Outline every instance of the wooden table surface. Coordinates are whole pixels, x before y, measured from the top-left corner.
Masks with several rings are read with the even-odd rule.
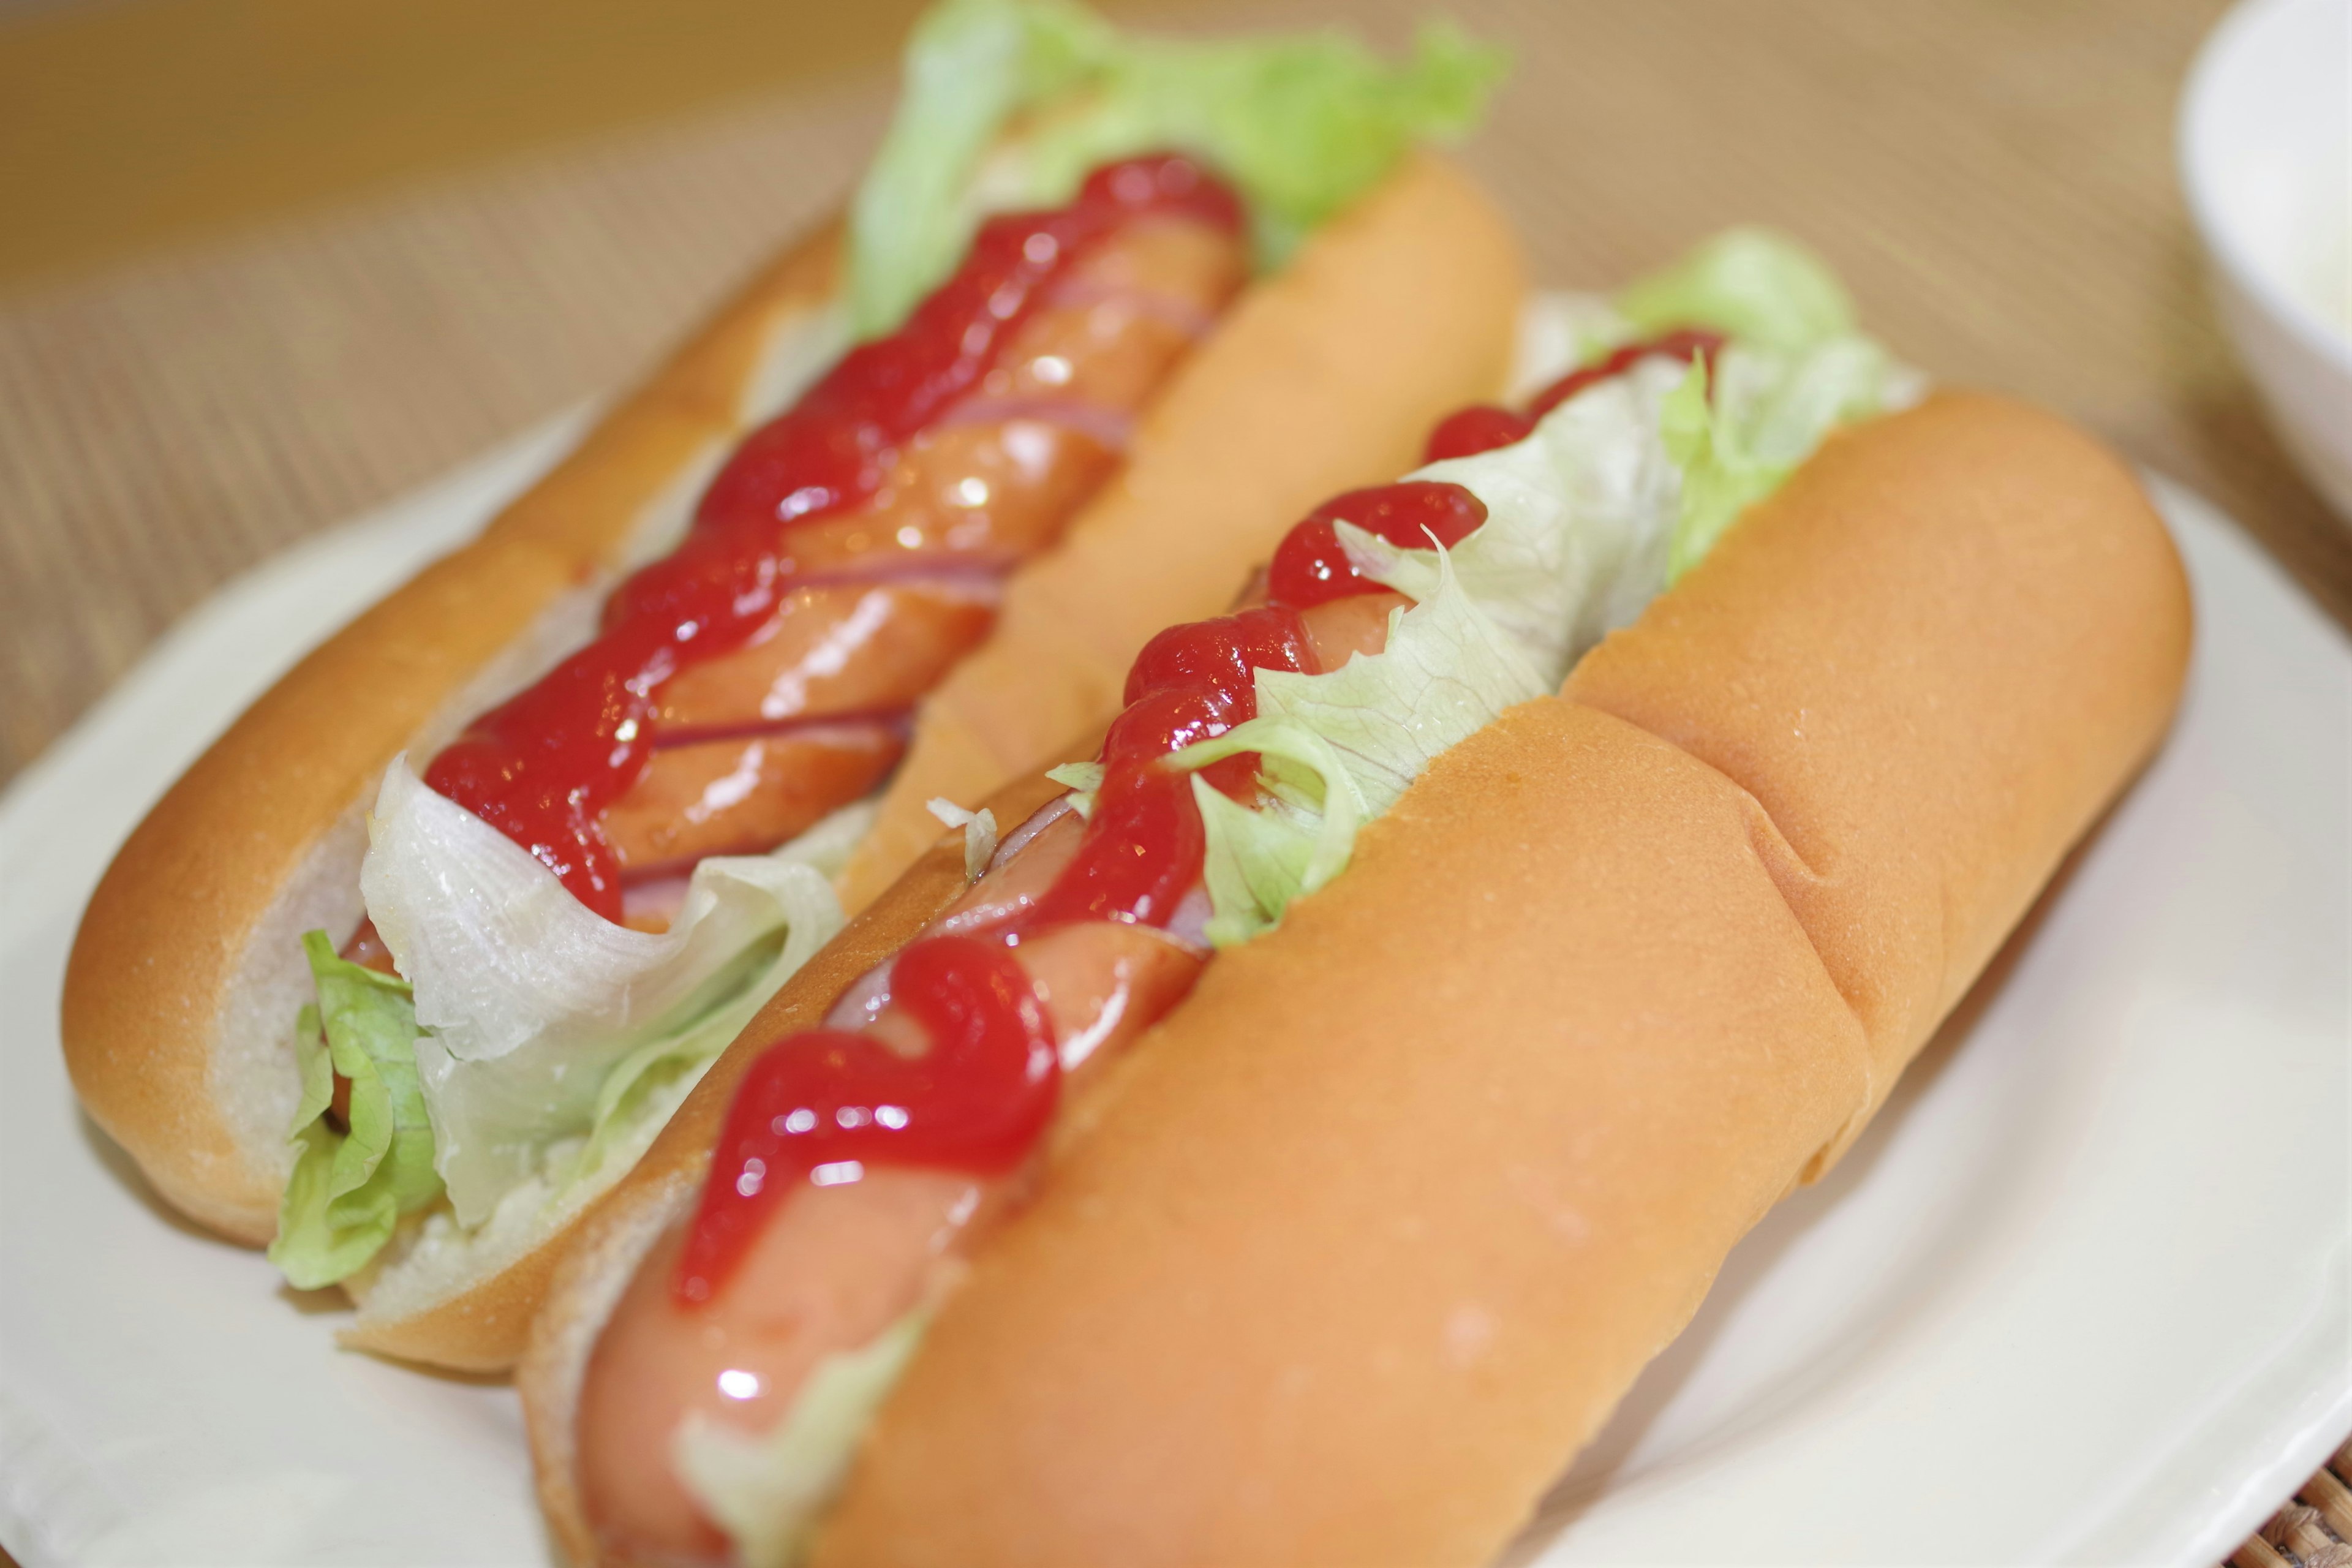
[[[908,4],[809,8],[711,0],[680,9],[706,25],[646,32],[649,1],[544,0],[487,7],[338,0],[352,31],[320,30],[305,0],[123,0],[43,12],[0,29],[0,147],[37,153],[0,166],[0,781],[35,758],[168,626],[228,578],[305,534],[397,493],[559,409],[621,385],[764,252],[839,195],[857,170],[887,101],[881,61]],[[1866,0],[1672,0],[1652,5],[1461,0],[1458,16],[1516,47],[1520,68],[1487,133],[1465,154],[1522,221],[1544,278],[1603,286],[1735,218],[1782,224],[1837,262],[1881,333],[1936,374],[2048,401],[2221,503],[2337,618],[2352,626],[2352,540],[2285,464],[2219,335],[2172,172],[2170,129],[2180,77],[2217,0],[2079,0],[2064,5]],[[1181,5],[1182,26],[1359,15],[1377,35],[1400,37],[1412,0]],[[175,68],[200,47],[244,64],[226,82]],[[522,12],[572,52],[534,61]],[[783,88],[762,92],[746,56],[770,59]],[[698,68],[719,100],[683,108]],[[232,33],[233,51],[195,24],[209,15]]]
[[[34,760],[178,617],[261,559],[635,374],[764,253],[840,196],[860,166],[888,102],[884,62],[913,0],[841,7],[749,0],[118,0],[18,14],[0,29],[0,781]],[[1519,68],[1486,133],[1464,154],[1520,221],[1546,280],[1602,288],[1728,221],[1765,220],[1805,237],[1843,269],[1875,330],[1934,374],[2046,401],[2221,503],[2341,623],[2352,626],[2352,538],[2289,468],[2221,337],[2173,173],[2172,122],[2183,72],[2220,0],[1448,0],[1461,21],[1513,45]],[[1162,5],[1157,15],[1181,28],[1351,17],[1392,43],[1422,7],[1407,0]]]

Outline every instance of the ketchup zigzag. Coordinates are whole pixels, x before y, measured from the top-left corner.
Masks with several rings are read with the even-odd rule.
[[[1098,168],[1065,208],[1002,216],[983,224],[964,263],[894,334],[855,348],[787,412],[748,437],[707,489],[682,545],[628,577],[607,601],[601,634],[525,691],[479,718],[426,769],[425,783],[529,848],[590,909],[618,921],[632,867],[605,819],[669,753],[710,745],[709,737],[666,736],[665,696],[695,673],[787,633],[793,599],[814,587],[900,591],[909,617],[929,616],[939,656],[896,682],[887,710],[834,751],[830,784],[740,849],[764,848],[879,783],[904,747],[901,712],[988,628],[994,580],[1044,543],[1115,462],[1124,416],[1106,418],[1099,405],[1052,396],[1054,367],[1070,378],[1067,356],[1037,355],[1024,367],[1038,386],[992,425],[958,422],[958,406],[974,401],[1009,349],[1065,288],[1085,307],[1095,301],[1072,285],[1090,254],[1147,219],[1179,219],[1234,237],[1243,216],[1233,192],[1179,156],[1133,159]],[[1097,454],[1039,510],[1046,537],[1000,542],[984,527],[958,534],[954,502],[974,511],[990,499],[992,481],[965,466],[935,521],[911,521],[879,538],[871,525],[896,487],[936,479],[986,441],[1017,480],[1026,442],[1040,460],[1057,432]],[[1188,337],[1199,330],[1198,311],[1180,300],[1135,311]],[[780,725],[819,714],[818,709],[769,716],[755,699],[751,710],[724,716],[738,740],[759,742],[746,726],[771,717]],[[707,757],[671,771],[683,789],[726,760]],[[1094,296],[1150,297],[1111,281]]]

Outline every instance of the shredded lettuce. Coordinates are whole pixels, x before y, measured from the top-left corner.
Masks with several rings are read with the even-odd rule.
[[[326,932],[313,930],[301,938],[316,986],[317,1002],[302,1006],[295,1026],[295,1047],[303,1089],[290,1135],[297,1151],[295,1166],[282,1197],[278,1236],[268,1255],[296,1288],[318,1289],[357,1271],[389,1239],[400,1218],[430,1204],[443,1190],[433,1163],[433,1142],[412,1051],[416,1030],[410,987],[403,981],[339,958]],[[351,1083],[347,1116],[340,1128],[329,1113],[338,1073]]]
[[[1329,32],[1212,42],[1126,37],[1069,0],[945,0],[925,16],[909,39],[900,107],[851,210],[852,324],[862,338],[888,331],[955,267],[983,212],[1066,202],[1090,169],[1107,161],[1166,148],[1195,154],[1235,184],[1248,203],[1260,263],[1278,266],[1300,237],[1376,183],[1412,143],[1456,138],[1473,127],[1506,67],[1501,54],[1445,26],[1424,28],[1410,61],[1391,67],[1348,36]]]
[[[1223,948],[1247,941],[1275,922],[1291,900],[1318,889],[1346,867],[1357,828],[1368,813],[1360,787],[1333,743],[1303,724],[1283,720],[1256,718],[1181,756],[1180,766],[1197,767],[1244,752],[1256,752],[1271,800],[1256,810],[1238,804],[1195,773],[1191,787],[1202,817],[1206,841],[1203,873],[1213,910],[1202,933],[1213,947]]]
[[[1637,281],[1618,293],[1612,304],[1638,337],[1680,329],[1708,328],[1756,347],[1798,351],[1856,331],[1854,312],[1845,289],[1825,263],[1794,240],[1764,227],[1735,227],[1701,243],[1675,263]]]
[[[387,770],[372,819],[362,884],[372,920],[415,990],[415,1064],[435,1140],[434,1157],[459,1225],[479,1226],[510,1192],[545,1174],[550,1151],[586,1137],[582,1160],[561,1173],[567,1180],[590,1175],[635,1110],[709,1062],[782,982],[842,923],[830,879],[872,809],[852,807],[772,856],[713,858],[698,865],[671,930],[657,935],[616,927],[582,906],[541,863],[488,824],[427,788],[402,759]]]
[[[965,872],[968,883],[978,881],[995,854],[999,837],[999,827],[992,809],[983,807],[976,811],[966,810],[946,797],[935,797],[927,802],[927,809],[947,827],[963,829]]]
[[[591,1113],[587,1141],[558,1173],[567,1182],[591,1177],[601,1172],[614,1152],[634,1142],[644,1117],[658,1105],[676,1102],[672,1090],[682,1090],[724,1051],[761,1005],[788,977],[794,964],[784,963],[787,934],[779,931],[751,946],[711,980],[703,994],[719,1000],[699,1010],[692,1004],[677,1008],[675,1024],[653,1030],[651,1038],[622,1058],[605,1072]],[[575,1128],[570,1125],[544,1131],[542,1147],[555,1147]]]
[[[1367,816],[1385,812],[1435,756],[1496,718],[1507,707],[1543,693],[1553,684],[1469,597],[1441,552],[1438,590],[1419,605],[1392,613],[1384,651],[1352,658],[1339,669],[1315,676],[1276,670],[1258,671],[1255,694],[1261,720],[1300,726],[1329,742],[1361,799]]]
[[[1205,934],[1219,948],[1245,941],[1275,923],[1291,900],[1324,884],[1346,866],[1359,825],[1385,811],[1435,756],[1552,684],[1512,639],[1475,606],[1440,551],[1436,590],[1422,605],[1392,612],[1384,650],[1353,657],[1341,669],[1314,676],[1262,669],[1255,679],[1259,717],[1174,754],[1173,765],[1192,770],[1240,752],[1256,752],[1271,802],[1256,809],[1239,805],[1195,777],[1207,842],[1204,873],[1213,911]]]
[[[1760,230],[1734,230],[1608,302],[1551,300],[1533,328],[1553,354],[1586,359],[1616,344],[1679,327],[1709,326],[1730,336],[1709,371],[1655,355],[1556,407],[1525,441],[1491,452],[1427,466],[1410,478],[1462,484],[1487,507],[1487,520],[1452,550],[1404,548],[1341,521],[1336,530],[1358,571],[1415,602],[1392,615],[1387,650],[1317,676],[1262,669],[1256,677],[1259,718],[1176,754],[1174,765],[1192,769],[1239,752],[1260,752],[1263,802],[1244,807],[1194,780],[1207,841],[1208,940],[1221,947],[1255,937],[1345,865],[1360,824],[1383,813],[1435,756],[1517,702],[1555,689],[1580,655],[1609,630],[1630,622],[1669,581],[1704,557],[1746,507],[1773,491],[1839,424],[1903,405],[1918,395],[1920,379],[1853,330],[1843,289],[1807,252]]]
[[[1570,371],[1595,362],[1625,343],[1681,329],[1707,328],[1754,347],[1800,351],[1857,332],[1852,304],[1835,275],[1807,248],[1770,229],[1751,226],[1728,230],[1699,244],[1677,261],[1629,285],[1613,297],[1568,291],[1538,291],[1523,305],[1508,394],[1515,400],[1527,398]]]
[[[1045,776],[1054,781],[1067,785],[1072,792],[1068,798],[1071,806],[1083,820],[1090,819],[1094,805],[1104,780],[1105,771],[1100,762],[1077,762],[1062,764],[1047,771]]]
[[[1662,436],[1666,451],[1684,472],[1681,497],[1668,559],[1669,583],[1698,563],[1747,507],[1774,491],[1836,426],[1911,402],[1917,393],[1916,380],[1872,339],[1852,335],[1830,338],[1795,354],[1734,345],[1722,355],[1710,385],[1706,366],[1694,363],[1663,407]]]
[[[733,1540],[745,1568],[786,1568],[805,1548],[811,1527],[837,1491],[866,1429],[907,1365],[926,1328],[926,1314],[919,1310],[906,1314],[866,1347],[828,1356],[816,1366],[778,1426],[762,1436],[747,1435],[698,1413],[690,1414],[673,1437],[672,1460],[685,1484]]]
[[[1082,6],[1061,0],[947,0],[921,18],[908,39],[898,112],[851,208],[851,321],[859,336],[876,336],[894,327],[927,291],[943,279],[968,242],[974,221],[966,193],[989,142],[1012,116],[1028,105],[1067,90],[1098,68],[1113,47],[1111,29]]]
[[[1471,600],[1518,645],[1550,686],[1556,686],[1576,657],[1608,629],[1630,621],[1663,582],[1668,527],[1675,515],[1681,474],[1656,437],[1663,405],[1682,376],[1679,363],[1658,356],[1590,389],[1553,412],[1529,438],[1494,451],[1426,466],[1414,478],[1460,484],[1477,495],[1489,512],[1486,521],[1451,551],[1447,562]],[[1359,572],[1420,602],[1434,595],[1441,566],[1435,552],[1399,547],[1342,522],[1338,531]]]

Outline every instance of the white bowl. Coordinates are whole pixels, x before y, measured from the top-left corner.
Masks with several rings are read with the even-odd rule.
[[[2178,152],[2188,204],[2210,256],[2223,324],[2261,393],[2283,442],[2340,515],[2352,522],[2352,0],[2242,0],[2209,37],[2190,73],[2180,113]]]

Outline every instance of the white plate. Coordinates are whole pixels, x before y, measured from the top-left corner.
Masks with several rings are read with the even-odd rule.
[[[2352,1429],[2352,1337],[2345,1287],[2352,1200],[2347,1168],[2352,649],[2232,528],[2189,494],[2162,495],[2191,563],[2203,623],[2188,705],[2168,751],[2077,867],[1969,1027],[1951,1029],[1831,1181],[1784,1205],[1736,1253],[1697,1323],[1638,1384],[1624,1413],[1560,1488],[1516,1561],[1780,1563],[2214,1562]],[[512,1396],[501,1387],[420,1375],[332,1348],[336,1313],[280,1289],[265,1262],[171,1219],[76,1110],[58,1056],[56,998],[78,911],[114,846],[189,757],[292,658],[419,560],[462,536],[562,445],[553,429],[254,574],[194,617],[7,794],[0,818],[0,1540],[30,1568],[54,1562],[523,1563],[546,1561]]]

